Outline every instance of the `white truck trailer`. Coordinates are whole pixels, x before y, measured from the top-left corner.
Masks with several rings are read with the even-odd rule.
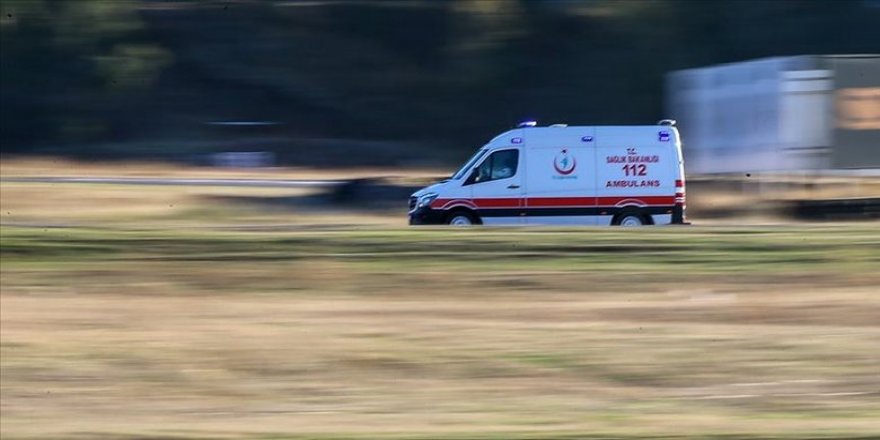
[[[779,57],[677,71],[668,74],[666,84],[666,114],[678,121],[682,137],[684,156],[691,174],[770,172],[786,173],[809,170],[880,169],[880,55],[824,55]]]

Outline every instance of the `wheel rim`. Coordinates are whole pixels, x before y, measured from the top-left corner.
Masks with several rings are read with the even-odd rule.
[[[640,226],[643,224],[640,218],[636,216],[628,216],[624,218],[623,218],[621,222],[620,223],[621,226]]]
[[[457,216],[453,217],[449,223],[450,225],[459,226],[467,226],[472,225],[472,222],[469,217],[468,217],[464,215],[455,215]]]

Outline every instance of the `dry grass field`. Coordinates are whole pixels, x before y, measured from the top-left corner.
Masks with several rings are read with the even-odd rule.
[[[309,206],[307,191],[246,188],[142,187],[118,185],[63,185],[3,182],[0,186],[0,435],[4,439],[435,439],[831,439],[880,437],[880,230],[877,223],[621,229],[404,228],[398,212]],[[290,203],[273,206],[245,201],[290,196]]]

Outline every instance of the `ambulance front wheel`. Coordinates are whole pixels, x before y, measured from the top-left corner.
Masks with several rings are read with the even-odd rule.
[[[454,226],[469,226],[479,224],[479,221],[477,217],[471,213],[467,211],[459,210],[461,211],[455,211],[449,214],[446,224]]]

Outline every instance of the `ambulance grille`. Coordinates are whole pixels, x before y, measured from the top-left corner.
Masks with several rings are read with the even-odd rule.
[[[415,209],[417,201],[418,198],[414,196],[409,198],[409,204],[408,206],[410,211],[412,211]]]

